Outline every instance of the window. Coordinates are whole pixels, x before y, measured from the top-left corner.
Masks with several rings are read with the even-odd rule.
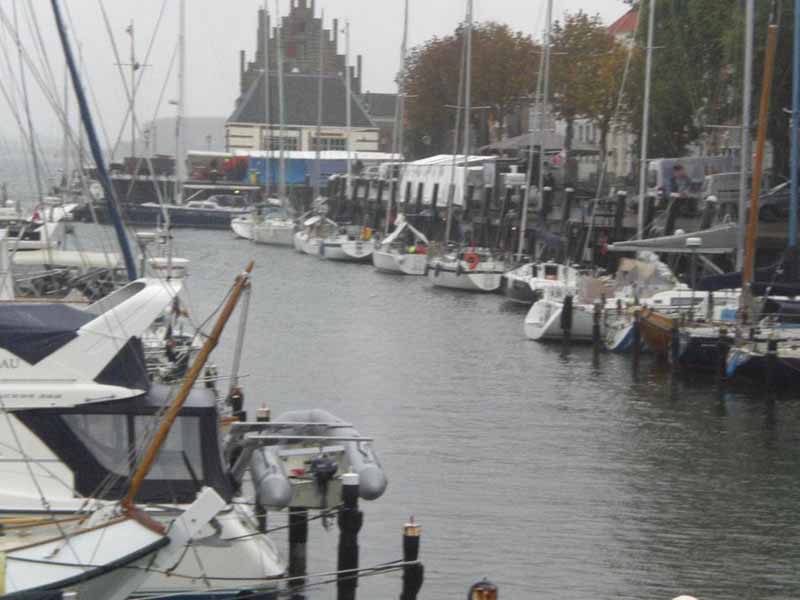
[[[342,138],[338,138],[322,137],[320,151],[346,151],[347,147],[346,139]],[[317,151],[318,138],[312,136],[311,141],[311,150]]]
[[[298,141],[296,137],[291,137],[283,136],[283,151],[291,151],[298,150]],[[280,138],[279,136],[272,136],[268,138],[269,144],[269,150],[278,151],[281,149]]]

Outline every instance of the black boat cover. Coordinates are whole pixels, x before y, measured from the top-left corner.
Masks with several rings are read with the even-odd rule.
[[[32,365],[59,349],[76,337],[78,329],[93,319],[94,315],[66,305],[58,304],[5,304],[0,307],[0,347],[12,353]]]

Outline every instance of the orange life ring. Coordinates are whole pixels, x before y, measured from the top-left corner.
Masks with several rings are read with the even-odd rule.
[[[473,252],[469,252],[464,254],[464,259],[468,266],[469,270],[475,270],[480,262],[480,258],[479,255]]]

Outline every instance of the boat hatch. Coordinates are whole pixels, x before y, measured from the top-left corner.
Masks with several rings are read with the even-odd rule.
[[[170,396],[168,387],[155,385],[148,393],[132,399],[87,405],[75,408],[43,409],[18,411],[14,414],[42,440],[75,475],[75,492],[83,496],[114,500],[122,498],[128,489],[129,479],[135,469],[137,455],[158,426],[160,414],[168,404]],[[202,485],[213,487],[223,498],[230,499],[232,492],[219,445],[217,411],[212,394],[206,390],[194,390],[175,423],[152,469],[137,496],[137,502],[191,503]]]

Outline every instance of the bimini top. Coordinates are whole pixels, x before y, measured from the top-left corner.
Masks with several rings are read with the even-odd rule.
[[[172,302],[180,287],[180,282],[142,279],[129,284],[82,310],[59,303],[0,303],[0,395],[7,410],[79,405],[132,397],[142,394],[149,386],[140,339],[144,333]]]

